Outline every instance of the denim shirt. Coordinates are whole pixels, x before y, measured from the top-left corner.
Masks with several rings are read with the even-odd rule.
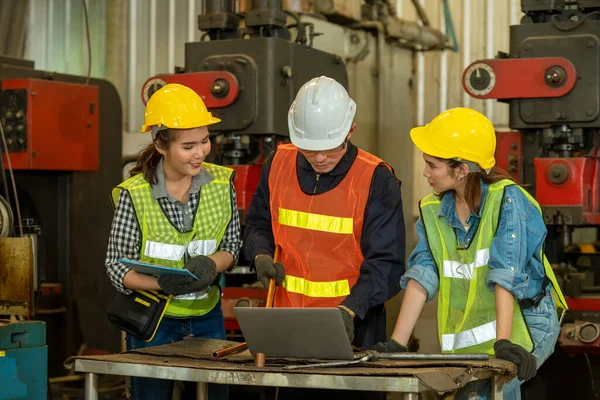
[[[495,283],[510,291],[517,300],[532,298],[541,292],[543,279],[545,275],[543,261],[540,256],[547,232],[543,217],[536,207],[516,185],[505,187],[505,191],[497,230],[490,247],[489,271],[485,280],[487,286],[494,292]],[[428,247],[423,222],[420,217],[416,225],[418,242],[408,261],[408,270],[401,279],[401,288],[405,289],[409,279],[413,279],[426,289],[428,294],[427,301],[431,301],[439,289],[439,281],[437,268]],[[446,223],[453,227],[457,238],[457,245],[466,245],[474,238],[482,215],[472,212],[467,219],[468,230],[463,227],[456,210],[454,192],[450,192],[443,197],[438,218],[444,218]],[[481,210],[487,196],[489,185],[481,182]]]

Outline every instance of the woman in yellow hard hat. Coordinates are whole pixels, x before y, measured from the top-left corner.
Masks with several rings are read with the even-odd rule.
[[[425,302],[430,300],[438,293],[438,331],[442,351],[449,353],[489,353],[518,364],[518,377],[504,387],[504,398],[520,398],[520,383],[532,378],[537,370],[553,351],[559,332],[559,321],[554,296],[564,305],[564,299],[557,285],[550,265],[543,254],[543,246],[547,231],[538,203],[523,189],[513,181],[507,172],[495,166],[494,156],[496,140],[494,127],[485,116],[474,110],[466,108],[455,108],[442,113],[426,126],[411,129],[411,139],[422,152],[425,163],[423,174],[434,191],[420,201],[420,217],[416,226],[419,241],[408,261],[408,270],[401,280],[401,285],[406,291],[394,331],[389,340],[375,345],[373,349],[382,352],[407,352],[407,343]],[[487,392],[482,388],[468,391]]]
[[[133,292],[137,299],[151,291],[169,294],[170,301],[158,326],[149,340],[134,323],[120,323],[127,332],[127,350],[148,347],[180,341],[186,336],[225,339],[224,323],[220,303],[219,274],[230,268],[238,257],[240,245],[240,226],[231,169],[203,162],[211,149],[208,126],[220,122],[208,110],[198,94],[189,88],[178,84],[169,84],[154,93],[147,103],[142,133],[151,131],[152,141],[141,153],[129,179],[117,186],[112,193],[115,210],[106,259],[108,274],[115,288],[123,295],[129,295]],[[140,378],[131,378],[132,399],[172,399],[173,381]],[[192,275],[163,275],[156,277],[135,271],[123,259],[156,264],[172,268],[187,269]],[[210,398],[227,398],[227,386],[209,385]]]

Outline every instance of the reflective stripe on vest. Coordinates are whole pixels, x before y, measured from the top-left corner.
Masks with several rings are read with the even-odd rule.
[[[457,261],[443,260],[443,276],[445,277],[461,279],[466,279],[470,280],[473,276],[473,270],[476,268],[488,265],[489,257],[489,249],[484,249],[476,250],[475,261],[468,264],[463,264]]]
[[[178,245],[156,242],[148,240],[144,250],[144,256],[152,258],[174,261],[179,261],[184,256],[186,247],[182,245]],[[216,252],[217,248],[217,241],[213,239],[207,240],[196,240],[189,243],[187,247],[188,253],[190,256],[201,255],[210,255]]]
[[[321,297],[325,298],[345,296],[350,295],[350,288],[348,280],[342,280],[327,282],[314,282],[298,277],[286,275],[283,286],[287,291],[304,295],[310,297]]]
[[[325,232],[341,234],[352,234],[354,221],[352,218],[337,217],[291,210],[279,208],[279,215],[278,220],[280,224],[288,226],[311,230],[315,230]]]
[[[209,183],[202,185],[198,207],[195,212],[193,228],[187,232],[179,232],[165,215],[157,201],[153,199],[150,186],[141,173],[127,180],[114,189],[112,194],[113,204],[117,204],[121,190],[128,190],[134,208],[141,235],[140,261],[153,263],[173,268],[184,268],[186,249],[189,256],[210,255],[217,251],[232,216],[231,183],[232,169],[204,163],[203,166],[214,179]],[[175,297],[167,307],[166,315],[176,317],[190,317],[204,315],[213,309],[220,299],[220,290],[216,286],[209,290]]]
[[[442,334],[441,346],[442,350],[448,352],[484,343],[496,339],[496,320],[476,327],[468,330],[458,332],[454,334]]]
[[[332,189],[320,194],[305,194],[298,183],[297,168],[298,149],[291,145],[279,145],[273,158],[269,175],[270,208],[273,236],[279,252],[278,260],[285,265],[286,280],[275,296],[274,307],[335,307],[347,296],[359,277],[361,264],[364,259],[360,245],[365,211],[375,168],[383,161],[359,149],[355,160],[342,181]]]

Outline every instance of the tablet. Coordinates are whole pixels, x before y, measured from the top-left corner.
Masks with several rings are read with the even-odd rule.
[[[174,275],[178,275],[190,277],[197,281],[199,279],[192,273],[186,269],[171,268],[155,264],[148,263],[126,259],[119,259],[116,261],[120,262],[129,267],[137,272],[149,275],[155,276]]]

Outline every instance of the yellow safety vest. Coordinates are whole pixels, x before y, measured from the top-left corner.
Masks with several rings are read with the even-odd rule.
[[[489,270],[488,266],[490,247],[497,228],[505,187],[515,183],[509,180],[504,180],[491,185],[481,212],[481,220],[476,232],[467,249],[458,249],[456,236],[453,228],[446,223],[444,219],[439,217],[441,201],[437,195],[431,194],[422,199],[420,203],[421,217],[423,222],[430,251],[437,266],[440,281],[438,304],[438,333],[443,352],[456,353],[464,352],[494,354],[493,345],[496,338],[496,325],[495,294],[485,285],[485,278]],[[512,342],[520,345],[529,351],[533,350],[533,343],[518,302],[515,299],[511,337]],[[552,285],[553,294],[562,307],[566,308],[566,303],[558,286],[550,264],[542,252],[541,257],[544,261],[545,272]],[[540,211],[539,205],[524,189],[520,188]]]
[[[183,268],[186,260],[184,255],[210,255],[216,252],[232,217],[231,182],[233,170],[204,162],[203,167],[214,177],[213,181],[202,186],[199,203],[194,218],[193,228],[187,232],[179,232],[168,219],[157,201],[153,200],[150,185],[142,174],[135,175],[114,188],[112,192],[113,204],[117,204],[121,190],[127,190],[131,197],[142,238],[140,253],[140,261],[153,263],[173,268]],[[201,316],[212,310],[220,299],[220,290],[215,284],[206,291],[176,297],[171,300],[166,312],[166,316],[179,317],[188,317]]]

